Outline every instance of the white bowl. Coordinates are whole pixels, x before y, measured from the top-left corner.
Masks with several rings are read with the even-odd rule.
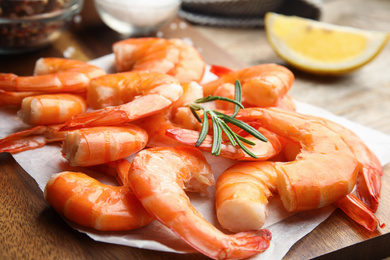
[[[114,30],[121,34],[128,35],[139,35],[139,36],[151,34],[159,29],[174,18],[180,6],[181,2],[180,0],[94,0],[95,6],[97,11],[104,23]]]

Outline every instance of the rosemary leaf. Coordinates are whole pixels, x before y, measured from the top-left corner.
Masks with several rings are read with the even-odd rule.
[[[208,112],[204,111],[203,120],[201,131],[198,139],[195,145],[196,147],[200,145],[203,142],[207,135],[208,134],[209,126],[208,118],[207,113]]]
[[[234,94],[235,101],[241,104],[242,100],[242,89],[241,84],[239,80],[236,80],[235,83],[235,96]],[[234,118],[238,113],[240,108],[244,108],[243,106],[239,106],[235,105],[234,110],[234,112],[232,116],[230,116]],[[234,104],[236,104],[235,102]]]

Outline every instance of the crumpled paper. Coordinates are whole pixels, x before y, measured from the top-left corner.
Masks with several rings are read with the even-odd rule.
[[[285,212],[280,201],[276,197],[270,200],[269,216],[264,227],[270,230],[273,237],[269,248],[263,253],[257,255],[252,259],[282,259],[291,247],[304,236],[310,232],[326,219],[334,210],[334,206],[329,206],[315,210],[293,214]],[[145,227],[130,231],[116,232],[101,232],[90,229],[68,222],[70,226],[86,234],[95,240],[105,242],[140,248],[179,253],[196,252],[170,230],[156,220]],[[15,159],[27,173],[33,177],[43,192],[47,180],[54,174],[66,170],[81,171],[91,174],[102,182],[111,184],[115,181],[102,174],[91,172],[85,169],[76,167],[70,167],[65,159],[61,156],[59,143],[55,144],[49,144],[41,148],[12,155]],[[327,111],[308,104],[297,102],[298,112],[319,116],[332,120],[354,131],[377,155],[383,166],[390,161],[390,136],[334,115]],[[210,187],[210,197],[205,197],[198,194],[189,194],[192,204],[203,214],[204,218],[226,233],[217,222],[214,207],[214,187]],[[16,115],[16,109],[0,108],[0,138],[4,137],[14,132],[29,128]],[[235,162],[205,153],[208,160],[211,165],[216,178],[228,167]],[[110,72],[115,70],[113,65],[114,57],[110,54],[90,62]],[[205,78],[205,82],[214,76],[208,73]],[[133,157],[129,157],[130,162]]]

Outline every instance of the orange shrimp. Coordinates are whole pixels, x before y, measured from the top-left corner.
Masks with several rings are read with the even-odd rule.
[[[332,121],[317,117],[314,119],[321,121],[325,125],[334,131],[337,132],[349,147],[359,162],[359,172],[356,185],[356,191],[359,198],[375,213],[379,204],[381,185],[382,165],[377,157],[354,132]]]
[[[1,139],[0,140],[0,152],[16,153],[39,148],[45,146],[47,143],[60,142],[64,140],[66,132],[58,131],[64,125],[60,124],[59,125],[43,126],[37,126],[11,134]]]
[[[72,221],[83,226],[92,228],[103,231],[115,231],[130,230],[144,226],[155,220],[144,208],[132,191],[127,182],[127,177],[130,164],[127,160],[123,159],[111,163],[108,167],[112,167],[121,186],[114,186],[101,183],[95,179],[81,172],[62,172],[54,175],[50,178],[45,187],[44,196],[46,200],[59,214]]]
[[[69,162],[71,166],[89,166],[102,164],[124,158],[143,149],[147,145],[148,137],[146,131],[135,125],[125,125],[127,126],[115,127],[96,127],[80,129],[66,132],[62,147],[62,154]]]
[[[120,72],[134,70],[146,70],[154,72],[166,73],[175,77],[181,82],[198,81],[202,80],[206,65],[203,59],[199,53],[194,47],[179,39],[144,38],[132,38],[117,42],[113,45],[113,49],[115,56],[117,70]]]
[[[96,78],[91,81],[91,87],[88,91],[87,104],[92,107],[105,107],[101,109],[88,112],[77,116],[66,122],[63,130],[69,130],[84,127],[114,125],[121,125],[149,115],[155,114],[168,107],[182,95],[183,90],[178,80],[171,76],[159,73],[155,73],[142,71],[136,72],[128,72],[113,74],[109,74]]]
[[[135,194],[142,204],[156,219],[169,228],[196,250],[214,259],[237,259],[249,257],[263,251],[268,248],[271,235],[268,230],[264,230],[227,235],[223,233],[203,218],[191,204],[184,190],[207,193],[207,187],[214,184],[214,181],[210,166],[201,152],[195,148],[189,147],[165,148],[149,148],[137,154],[133,160],[129,173],[129,182]]]
[[[216,188],[216,210],[218,220],[223,227],[233,232],[237,232],[260,229],[265,223],[268,212],[268,202],[270,197],[277,193],[278,175],[278,162],[264,161],[266,162],[248,162],[235,164],[222,173],[217,181]],[[381,226],[378,219],[364,203],[350,193],[346,196],[335,202],[333,204],[341,209],[355,221],[370,231],[374,231],[379,226]]]
[[[227,73],[215,80],[205,84],[203,84],[205,96],[214,95],[217,89],[222,85],[222,88],[234,89],[234,84],[237,79],[242,83],[242,99],[248,104],[252,106],[267,107],[275,106],[280,99],[288,92],[292,85],[294,80],[294,76],[292,72],[285,67],[275,64],[262,64],[259,65],[240,70]]]
[[[264,142],[250,135],[243,130],[238,134],[255,143],[255,145],[246,145],[251,152],[257,156],[257,158],[252,157],[246,153],[238,146],[233,146],[227,138],[222,140],[220,156],[231,159],[236,160],[266,160],[271,158],[280,153],[281,149],[281,145],[278,136],[264,128],[258,127],[257,130],[261,133],[267,138],[267,142]],[[195,146],[201,132],[193,130],[178,128],[173,128],[171,129],[167,129],[165,135],[179,142],[183,145]],[[212,148],[213,138],[211,135],[207,135],[203,142],[196,148],[207,152],[211,152]]]
[[[240,110],[236,118],[240,120],[252,120],[256,119],[263,127],[287,139],[300,143],[301,150],[294,161],[288,162],[277,162],[275,167],[278,175],[277,184],[277,188],[283,203],[284,208],[290,212],[312,209],[328,205],[342,198],[351,192],[356,182],[358,171],[358,163],[354,155],[339,135],[322,124],[315,120],[311,120],[309,117],[290,111],[274,108],[252,108]]]
[[[81,97],[77,95],[71,94],[47,94],[45,95],[38,95],[24,98],[21,105],[21,109],[18,111],[18,115],[24,123],[32,125],[50,125],[62,123],[68,120],[74,116],[85,112],[87,108],[86,101]]]
[[[59,93],[57,92],[66,93],[82,93],[86,92],[90,79],[106,74],[104,70],[85,62],[74,60],[59,58],[42,58],[37,60],[34,71],[34,76],[18,76],[14,74],[0,74],[0,88],[7,91],[28,92]]]

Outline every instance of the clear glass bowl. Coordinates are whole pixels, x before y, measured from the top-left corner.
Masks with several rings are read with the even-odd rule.
[[[103,22],[118,33],[129,36],[143,36],[151,34],[159,29],[175,17],[182,1],[178,0],[94,0],[96,9]]]
[[[80,12],[83,6],[83,0],[2,0],[0,3],[0,54],[9,54],[27,52],[41,48],[48,45],[58,38],[63,30],[67,28],[74,16]]]

